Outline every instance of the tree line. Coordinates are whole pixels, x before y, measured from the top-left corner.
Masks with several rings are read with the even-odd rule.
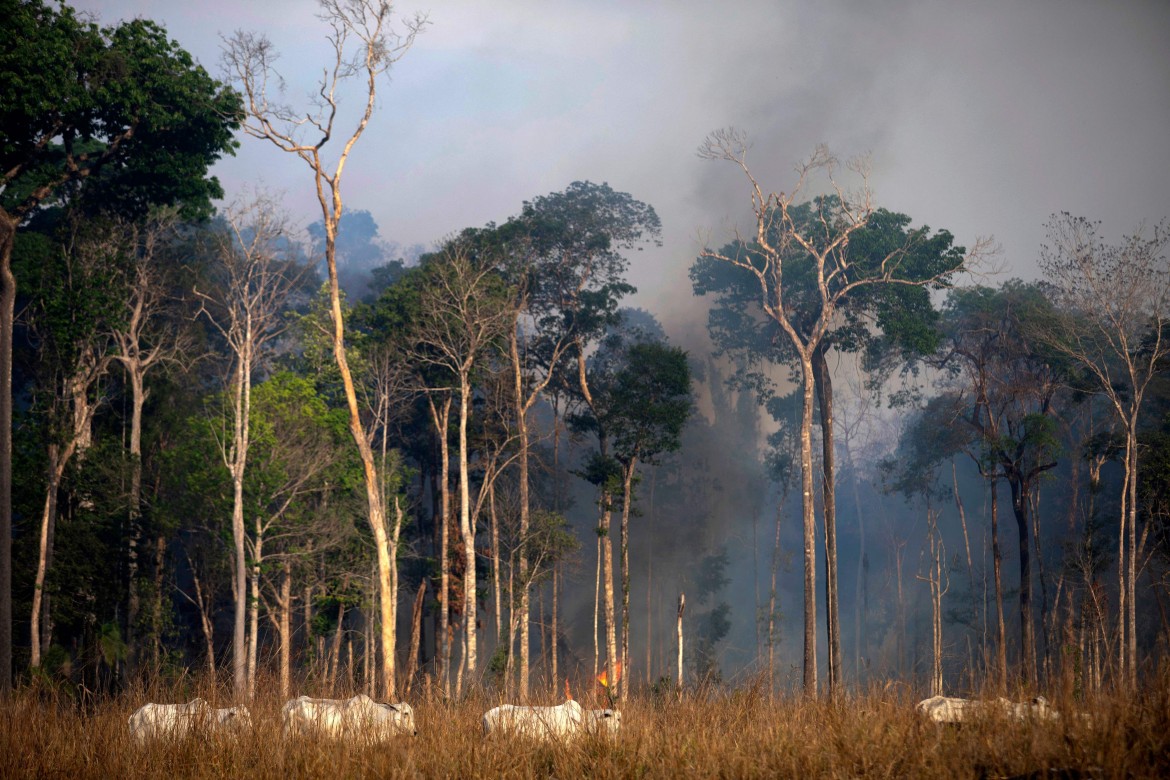
[[[907,629],[901,567],[911,532],[923,543],[916,572],[930,596],[930,689],[946,686],[945,659],[1001,688],[1076,674],[1080,685],[1130,685],[1170,635],[1138,624],[1139,607],[1166,596],[1167,280],[1164,230],[1108,245],[1089,221],[1063,214],[1051,220],[1041,282],[961,286],[992,248],[983,240],[971,248],[874,204],[865,160],[845,164],[821,147],[779,192],[756,180],[741,132],[715,131],[698,153],[731,164],[746,178],[754,230],[718,248],[704,247],[689,269],[695,293],[709,302],[710,357],[672,346],[654,317],[625,306],[632,253],[661,239],[654,207],[606,185],[579,181],[521,204],[512,218],[447,236],[416,261],[388,260],[354,300],[343,290],[344,172],[374,114],[381,78],[427,28],[424,16],[393,26],[389,2],[324,0],[334,57],[307,110],[276,102],[276,51],[262,35],[240,32],[224,40],[224,81],[212,78],[154,23],[140,19],[106,28],[35,0],[5,0],[5,15],[22,33],[2,56],[4,180],[0,203],[0,686],[11,687],[14,674],[107,687],[184,668],[198,651],[213,676],[228,653],[235,696],[250,699],[268,658],[287,697],[298,674],[392,698],[425,683],[453,696],[488,679],[529,699],[537,642],[545,681],[555,681],[588,658],[614,696],[627,697],[634,665],[651,680],[655,501],[683,505],[675,515],[692,595],[695,675],[718,676],[721,643],[732,629],[721,522],[730,508],[758,518],[777,512],[769,573],[755,572],[755,661],[775,685],[784,562],[782,522],[798,484],[803,604],[801,687],[819,692],[818,615],[823,604],[829,694],[846,685],[837,529],[856,542],[854,676],[861,680],[868,555],[860,488],[902,495],[924,518],[889,525],[897,579],[897,613],[884,621],[901,674]],[[316,243],[301,241],[271,194],[247,191],[229,202],[208,168],[238,148],[237,131],[302,160],[321,210]],[[592,654],[570,642],[560,623],[566,573],[580,549],[574,483],[587,486],[595,544]],[[1017,532],[1016,637],[1009,639],[998,502],[1005,486]],[[992,573],[973,554],[959,463],[985,483],[986,518]],[[851,409],[893,409],[895,427],[865,464],[853,442],[870,423],[837,419],[840,386]],[[631,658],[632,578],[645,565],[644,664]],[[748,455],[738,464],[701,465],[731,441]],[[355,85],[364,99],[355,117],[342,112],[337,96]],[[644,559],[631,558],[632,527],[645,517]],[[840,489],[852,488],[856,521],[842,526]],[[1058,472],[1070,490],[1040,505]],[[719,500],[716,473],[735,481],[735,495]],[[950,595],[951,573],[966,570],[966,591]],[[1116,551],[1116,585],[1102,575],[1111,549]],[[1060,557],[1040,545],[1054,534],[1063,543]],[[761,410],[774,431],[761,451]],[[945,551],[961,537],[966,565]],[[959,632],[980,649],[953,650]]]

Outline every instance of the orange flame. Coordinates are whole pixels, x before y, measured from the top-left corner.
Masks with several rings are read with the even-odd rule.
[[[608,670],[606,669],[601,672],[596,678],[599,684],[607,688],[609,687],[608,678]],[[616,661],[614,665],[615,669],[615,682],[620,682],[622,674],[622,666],[621,661]]]

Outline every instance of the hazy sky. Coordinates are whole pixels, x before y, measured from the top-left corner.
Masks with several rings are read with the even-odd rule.
[[[686,272],[696,253],[700,229],[720,242],[735,222],[745,225],[746,183],[731,165],[699,160],[693,152],[709,131],[732,124],[754,140],[749,159],[769,189],[789,189],[792,166],[822,141],[843,157],[870,153],[877,203],[956,234],[960,244],[991,233],[1001,243],[1007,274],[1031,276],[1048,214],[1062,209],[1102,220],[1105,234],[1115,237],[1170,214],[1170,3],[1160,2],[666,2],[421,0],[397,5],[400,14],[427,12],[432,23],[379,89],[379,111],[353,155],[342,186],[348,207],[372,211],[384,238],[404,244],[431,243],[449,232],[516,214],[525,199],[562,189],[575,180],[604,181],[654,205],[663,219],[665,246],[636,256],[631,279],[643,290],[636,302],[656,312],[675,333],[691,300]],[[315,0],[79,0],[74,7],[97,12],[104,23],[139,15],[157,20],[212,73],[219,75],[219,36],[240,29],[265,32],[277,47],[291,102],[308,93],[327,57]],[[305,165],[254,139],[245,139],[237,155],[215,168],[231,197],[247,181],[285,190],[292,215],[305,224],[318,218]]]

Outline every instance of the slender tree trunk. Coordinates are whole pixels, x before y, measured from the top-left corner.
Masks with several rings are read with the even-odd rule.
[[[413,680],[417,666],[421,637],[423,614],[423,608],[425,600],[426,582],[425,577],[421,582],[413,603],[410,642],[410,649],[407,659],[402,691],[404,696],[409,695],[413,684]]]
[[[522,368],[518,342],[519,338],[519,328],[513,326],[510,341],[510,352],[513,372],[518,442],[518,480],[520,520],[519,535],[521,542],[519,550],[519,575],[521,586],[519,609],[520,620],[519,675],[519,695],[521,703],[527,703],[529,694],[530,612],[529,564],[526,540],[529,534],[530,518],[529,465],[529,435],[527,423],[528,401],[524,394]]]
[[[152,672],[157,675],[161,668],[161,659],[163,640],[162,623],[163,617],[163,590],[166,541],[165,536],[159,535],[154,539],[154,585],[152,597]]]
[[[6,698],[12,692],[13,658],[13,620],[11,591],[12,571],[11,547],[12,543],[12,371],[14,316],[16,293],[16,280],[11,268],[11,258],[18,221],[0,207],[0,698]]]
[[[125,641],[128,649],[127,658],[127,674],[132,678],[137,672],[139,651],[136,634],[141,606],[137,584],[138,570],[138,548],[141,537],[142,452],[141,445],[142,411],[146,395],[141,374],[137,371],[128,371],[132,395],[131,423],[129,449],[131,461],[130,494],[128,498],[127,569],[128,590]]]
[[[835,467],[832,385],[826,358],[826,346],[822,345],[812,352],[812,361],[819,404],[822,435],[822,485],[826,562],[826,623],[829,660],[828,669],[828,686],[830,699],[838,696],[842,682],[840,628],[838,600],[838,569],[836,537]]]
[[[603,489],[602,502],[603,507],[601,532],[603,580],[604,586],[604,608],[607,662],[606,666],[608,689],[612,693],[617,686],[618,674],[618,648],[615,613],[614,573],[613,550],[611,534],[611,497]]]
[[[250,579],[249,620],[249,628],[247,662],[247,701],[253,701],[255,697],[258,650],[258,644],[260,567],[263,559],[263,540],[261,522],[257,519],[255,525],[256,534]]]
[[[813,418],[815,381],[811,357],[802,354],[801,360],[803,391],[802,415],[800,431],[804,580],[803,683],[805,696],[816,697],[818,690],[816,639],[817,610],[816,605],[816,526],[811,433]]]
[[[1136,535],[1137,515],[1137,488],[1139,463],[1136,432],[1138,423],[1136,410],[1140,404],[1139,398],[1133,406],[1135,411],[1128,420],[1127,431],[1127,457],[1126,478],[1127,500],[1124,508],[1128,515],[1126,525],[1128,530],[1126,564],[1127,571],[1126,594],[1126,611],[1123,618],[1126,622],[1127,629],[1124,633],[1127,656],[1125,667],[1125,683],[1129,691],[1136,691],[1137,683],[1136,587],[1137,571],[1136,565],[1137,553]]]
[[[853,472],[852,489],[859,537],[856,573],[854,615],[855,633],[855,676],[860,690],[862,683],[862,660],[868,657],[866,616],[868,612],[866,582],[868,571],[868,562],[866,546],[865,519],[858,488],[859,474],[850,454],[849,459]]]
[[[776,612],[778,595],[777,586],[778,571],[781,553],[780,549],[781,527],[784,505],[788,492],[784,489],[782,497],[777,508],[774,543],[772,560],[768,615],[768,626],[767,631],[769,691],[770,695],[775,689]]]
[[[559,679],[558,672],[558,595],[559,563],[554,563],[552,570],[551,636],[550,640],[551,650],[551,677],[554,686]]]
[[[475,531],[470,519],[470,496],[468,466],[469,460],[467,426],[470,413],[470,401],[471,389],[469,377],[465,376],[461,378],[459,420],[460,496],[460,526],[463,538],[465,562],[464,582],[465,664],[469,680],[475,678],[477,666],[477,634],[476,630],[477,614]]]
[[[1006,624],[1002,580],[1002,557],[998,532],[998,496],[997,481],[994,477],[990,480],[991,500],[991,520],[993,564],[997,622],[997,660],[998,691],[1004,692],[1007,688]]]
[[[1034,632],[1032,618],[1030,536],[1029,521],[1027,515],[1027,500],[1025,486],[1018,480],[1009,480],[1012,493],[1013,513],[1016,519],[1019,543],[1018,548],[1020,572],[1019,610],[1021,625],[1021,639],[1022,673],[1025,684],[1032,688],[1036,685]]]
[[[630,587],[629,548],[629,519],[633,495],[633,480],[637,465],[637,458],[635,454],[626,466],[623,481],[623,503],[620,532],[621,580],[622,601],[621,612],[621,649],[620,653],[621,665],[619,688],[619,700],[625,702],[628,697],[629,662],[629,625],[630,611],[629,607]]]
[[[450,608],[449,599],[450,587],[449,534],[450,502],[449,477],[449,450],[447,436],[452,398],[446,397],[441,407],[436,408],[432,399],[430,406],[439,439],[440,459],[440,543],[439,558],[440,562],[439,627],[439,675],[444,695],[450,696],[450,677],[449,673],[451,657],[449,622]]]
[[[343,601],[338,604],[338,612],[334,636],[328,662],[328,687],[331,692],[336,692],[336,682],[340,668],[341,654],[340,652],[344,630],[345,605]]]
[[[678,604],[676,632],[677,636],[677,655],[676,678],[676,688],[679,696],[681,699],[684,679],[684,653],[683,618],[685,607],[685,594],[680,592]]]
[[[495,610],[495,623],[496,629],[495,638],[497,643],[503,641],[503,623],[502,608],[500,547],[498,514],[495,500],[494,483],[488,486],[489,494],[489,512],[491,541],[493,590]]]
[[[392,700],[395,696],[392,664],[385,663],[394,657],[393,595],[391,580],[391,562],[382,489],[374,454],[362,422],[356,390],[348,362],[344,334],[344,320],[340,302],[340,291],[336,263],[336,231],[342,212],[341,197],[336,178],[330,181],[331,207],[326,201],[318,167],[318,192],[323,212],[326,236],[326,257],[329,280],[333,351],[342,381],[349,414],[350,431],[357,447],[362,465],[365,484],[369,524],[374,540],[378,570],[382,657],[382,688]]]
[[[278,602],[280,624],[279,629],[281,645],[280,650],[280,690],[282,699],[289,699],[291,688],[291,647],[292,639],[291,630],[292,588],[291,563],[286,561],[282,568],[280,591]]]
[[[599,673],[600,659],[599,629],[601,605],[600,600],[602,572],[602,538],[599,532],[597,539],[595,583],[595,595],[593,613],[593,677],[596,678]]]
[[[60,446],[51,443],[48,447],[49,462],[48,467],[48,481],[40,531],[37,563],[30,616],[30,667],[40,667],[42,654],[42,641],[47,643],[42,631],[42,621],[47,624],[45,586],[46,578],[52,555],[52,540],[57,512],[57,495],[64,467],[62,462]]]

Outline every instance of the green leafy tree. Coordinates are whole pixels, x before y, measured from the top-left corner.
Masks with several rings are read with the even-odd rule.
[[[615,329],[603,342],[597,354],[590,360],[589,383],[593,391],[593,403],[584,407],[570,421],[575,431],[593,433],[600,443],[588,477],[603,489],[621,497],[622,512],[619,539],[619,562],[621,573],[620,655],[623,671],[620,677],[620,699],[628,697],[630,568],[629,563],[629,521],[634,505],[634,490],[640,465],[656,465],[662,455],[677,451],[681,445],[682,430],[692,410],[691,376],[686,352],[648,338],[637,330],[626,332]],[[607,616],[613,611],[612,582],[606,582]],[[608,534],[608,526],[598,532]]]
[[[1067,381],[1067,364],[1035,335],[1053,326],[1053,311],[1038,286],[1011,280],[1001,288],[971,287],[952,290],[944,307],[941,329],[944,341],[930,362],[944,372],[943,400],[936,404],[936,414],[952,425],[967,429],[968,437],[956,443],[956,451],[967,452],[993,487],[1001,480],[1010,486],[1012,511],[1018,528],[1020,645],[1022,677],[1028,685],[1036,682],[1034,623],[1032,600],[1032,506],[1041,477],[1057,465],[1056,457],[1061,448],[1056,429],[1061,389]],[[993,491],[992,524],[993,563],[999,580],[998,499]],[[997,662],[1000,686],[1006,682],[1005,640],[1000,635]],[[1002,597],[1002,588],[997,583],[997,599]]]
[[[11,613],[12,333],[17,280],[10,267],[16,230],[42,206],[79,184],[89,200],[140,213],[150,204],[182,203],[191,215],[209,214],[212,199],[223,195],[217,179],[205,175],[209,166],[236,146],[231,134],[237,126],[241,106],[237,95],[212,78],[154,22],[138,19],[107,28],[79,19],[71,8],[30,0],[2,0],[0,17],[5,19],[6,44],[0,51],[0,84],[4,85],[0,109],[0,691],[11,687]]]
[[[838,616],[831,380],[826,359],[829,350],[855,351],[878,341],[870,337],[871,329],[914,332],[918,339],[929,339],[929,326],[921,315],[931,310],[927,290],[942,287],[974,257],[987,248],[982,241],[969,256],[952,246],[949,233],[931,236],[929,228],[908,229],[908,218],[875,209],[868,183],[868,163],[862,159],[846,166],[860,179],[860,188],[848,193],[836,174],[841,163],[823,146],[797,168],[797,182],[789,192],[766,192],[748,167],[746,138],[736,130],[723,130],[712,133],[698,151],[701,157],[732,162],[748,178],[755,224],[754,235],[718,250],[704,249],[691,272],[696,294],[715,292],[724,297],[724,311],[711,330],[724,332],[756,361],[783,362],[796,368],[803,394],[800,440],[804,543],[804,685],[810,696],[817,691],[815,506],[811,431],[815,402],[821,407],[827,596],[826,618],[829,652],[829,692],[835,694],[841,682],[840,637]],[[818,176],[825,176],[833,193],[799,205],[798,200],[809,181]],[[721,263],[731,267],[730,274],[718,268]]]

